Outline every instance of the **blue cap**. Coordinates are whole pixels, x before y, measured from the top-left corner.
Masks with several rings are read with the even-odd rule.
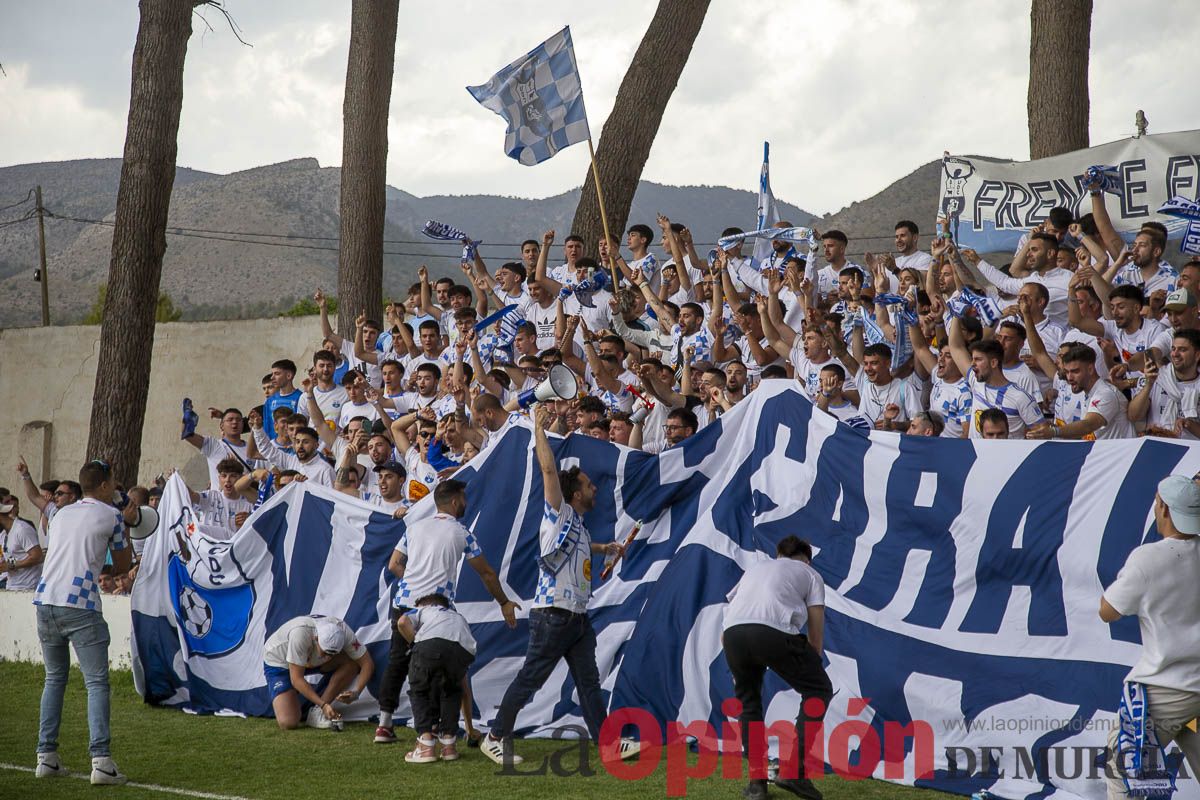
[[[1158,485],[1158,494],[1169,510],[1172,523],[1179,532],[1188,535],[1200,535],[1200,486],[1191,478],[1180,475],[1172,475],[1163,479]]]

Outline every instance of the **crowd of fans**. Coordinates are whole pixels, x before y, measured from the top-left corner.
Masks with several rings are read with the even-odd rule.
[[[998,268],[939,233],[928,252],[918,249],[919,226],[909,220],[895,223],[895,252],[865,255],[863,265],[847,260],[848,237],[835,229],[820,233],[822,263],[809,264],[791,241],[774,240],[769,258],[754,264],[741,243],[699,256],[688,228],[659,215],[657,229],[634,223],[620,243],[599,242],[599,262],[584,255],[585,241],[571,234],[557,251],[554,230],[522,244],[520,258],[491,269],[478,254],[461,264],[461,274],[432,278],[423,266],[405,301],[387,304],[381,322],[368,309],[359,314],[353,331],[335,332],[319,289],[321,347],[303,369],[287,358],[274,362],[262,380],[262,404],[249,410],[209,408],[219,430],[204,435],[189,401],[184,403],[183,436],[209,461],[209,488],[189,491],[201,523],[232,534],[267,495],[293,480],[310,480],[364,499],[397,516],[492,443],[525,413],[517,399],[560,364],[575,374],[579,396],[551,401],[550,432],[590,436],[654,454],[677,445],[734,407],[766,380],[791,381],[820,408],[849,426],[915,435],[961,438],[1102,439],[1149,435],[1192,439],[1200,435],[1198,401],[1200,259],[1175,267],[1165,260],[1166,228],[1150,221],[1127,244],[1112,226],[1100,189],[1091,188],[1092,212],[1078,218],[1060,207],[1025,235],[1010,263]],[[0,527],[9,587],[36,585],[46,526],[55,509],[81,496],[72,480],[34,484],[22,462],[23,497],[40,513],[37,525],[21,519],[17,494],[0,488]],[[129,513],[156,503],[160,488],[134,488]],[[130,581],[113,577],[103,585],[126,591]]]

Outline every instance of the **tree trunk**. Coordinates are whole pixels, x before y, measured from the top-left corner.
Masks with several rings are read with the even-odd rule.
[[[101,458],[111,463],[116,480],[128,487],[137,481],[155,331],[155,314],[163,259],[166,247],[165,231],[176,166],[177,136],[182,105],[184,63],[191,27],[194,0],[141,0],[139,26],[132,63],[132,87],[121,175],[116,206],[110,266],[103,316],[88,447],[88,459]]]
[[[1032,0],[1030,62],[1027,107],[1031,160],[1089,147],[1089,105],[1088,72],[1092,0]]]
[[[603,134],[596,148],[596,165],[600,177],[611,234],[621,239],[640,177],[660,125],[667,104],[677,84],[709,6],[709,0],[660,0],[655,14],[635,54],[618,91],[613,109],[604,126]],[[581,236],[589,253],[595,255],[603,230],[593,173],[589,165],[571,231]]]
[[[364,309],[370,318],[378,320],[382,311],[382,286],[383,240],[386,200],[386,162],[388,147],[387,127],[393,72],[399,0],[353,0],[351,12],[351,33],[343,108],[343,152],[340,193],[340,237],[338,283],[338,331],[345,336],[353,336],[355,317]]]

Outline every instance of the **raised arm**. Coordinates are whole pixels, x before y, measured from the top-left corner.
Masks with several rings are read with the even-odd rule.
[[[557,296],[562,289],[562,285],[547,275],[547,261],[550,248],[553,244],[555,236],[555,230],[548,230],[543,234],[542,243],[535,269],[535,281],[542,285],[545,290],[553,296]]]
[[[545,429],[549,411],[545,404],[539,402],[533,412],[535,447],[535,451],[542,477],[544,489],[544,497],[547,504],[554,509],[561,509],[564,500],[562,493],[558,475],[558,464],[549,443]]]
[[[321,328],[323,337],[329,339],[336,347],[341,348],[344,339],[334,331],[328,317],[328,310],[327,299],[321,288],[318,288],[314,294],[314,300],[318,306],[319,310]]]
[[[1068,322],[1069,326],[1095,336],[1104,336],[1104,325],[1098,320],[1084,318],[1080,309],[1080,304],[1074,296],[1068,298]],[[1076,273],[1076,277],[1072,279],[1070,288],[1073,290],[1077,284],[1088,282],[1095,271],[1089,267],[1081,267]],[[1106,314],[1107,312],[1107,301],[1102,298]]]
[[[17,465],[17,470],[20,476],[25,497],[42,513],[50,501],[42,498],[39,488],[33,480],[24,457],[19,457]]]
[[[949,323],[948,334],[948,344],[950,348],[952,357],[963,376],[967,376],[972,368],[972,358],[966,344],[958,318],[952,318]]]
[[[936,371],[937,358],[932,352],[923,331],[919,319],[916,323],[908,326],[909,336],[913,351],[914,359],[914,369],[921,378],[927,379]]]
[[[1047,377],[1053,379],[1057,372],[1057,366],[1054,359],[1047,351],[1039,331],[1032,317],[1032,310],[1026,295],[1018,295],[1018,304],[1027,336],[1027,343],[1035,363],[1041,372]]]
[[[1104,193],[1097,183],[1089,183],[1086,187],[1090,191],[1093,219],[1097,228],[1098,235],[1109,255],[1115,259],[1125,245],[1124,241],[1116,230],[1107,211]]]
[[[422,313],[431,317],[436,320],[440,320],[441,310],[432,303],[432,291],[427,266],[423,264],[418,268],[418,275],[420,283],[420,291],[419,300]]]

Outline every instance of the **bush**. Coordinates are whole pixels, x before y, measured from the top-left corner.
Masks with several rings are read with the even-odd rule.
[[[155,322],[172,322],[180,320],[182,316],[182,310],[177,308],[168,294],[160,291],[156,304],[155,317]],[[89,311],[82,320],[83,325],[96,325],[102,323],[107,290],[107,284],[101,284],[98,289],[97,298]]]

